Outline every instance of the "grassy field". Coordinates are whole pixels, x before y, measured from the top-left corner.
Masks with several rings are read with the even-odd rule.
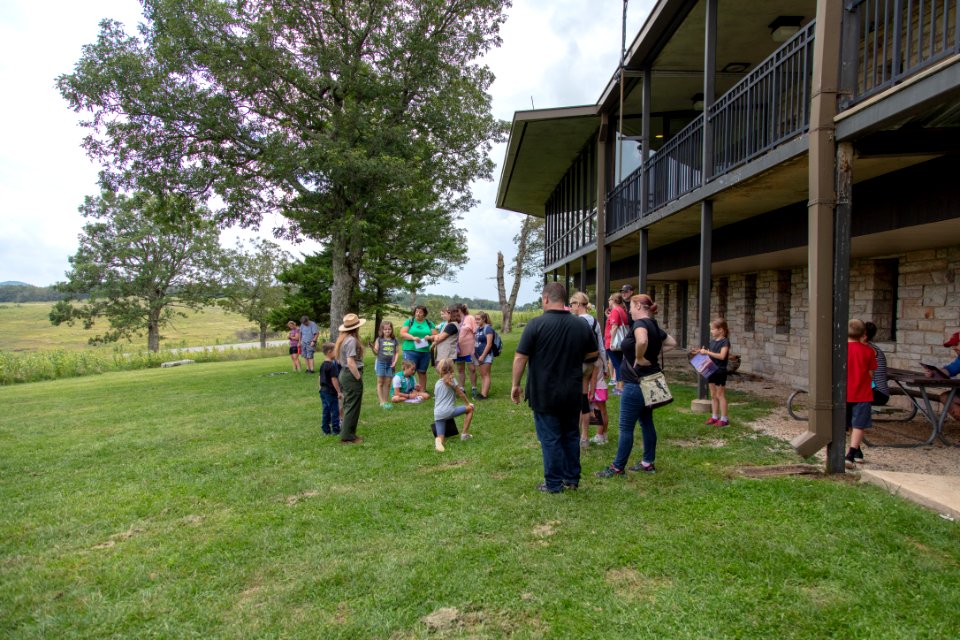
[[[114,346],[91,347],[88,343],[89,338],[97,334],[97,329],[85,330],[80,322],[72,327],[66,325],[56,326],[51,324],[48,316],[53,303],[0,303],[0,351],[19,353],[57,350],[74,351],[91,349],[108,353],[112,351]],[[199,312],[187,311],[188,317],[176,319],[173,325],[162,332],[161,348],[165,349],[256,341],[255,326],[240,315],[212,306]],[[124,342],[118,344],[125,350],[146,348],[147,339],[146,335],[130,343]]]
[[[541,462],[529,409],[508,403],[510,353],[518,333],[506,337],[506,355],[495,363],[492,398],[478,406],[472,442],[451,442],[445,455],[432,451],[432,404],[378,409],[370,364],[358,446],[344,446],[320,433],[315,376],[286,374],[290,361],[280,358],[136,371],[0,388],[0,505],[0,636],[7,638],[538,638],[960,638],[960,531],[957,524],[872,487],[841,480],[798,478],[747,479],[735,473],[739,466],[797,462],[787,444],[757,436],[739,423],[767,409],[733,392],[735,426],[716,432],[686,411],[694,391],[676,384],[677,403],[658,411],[658,474],[599,481],[591,475],[611,461],[615,446],[590,448],[583,456],[585,478],[578,493],[540,495]]]

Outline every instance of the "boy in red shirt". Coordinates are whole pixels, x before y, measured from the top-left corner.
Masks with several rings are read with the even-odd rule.
[[[850,446],[845,457],[848,463],[863,463],[863,454],[860,447],[863,437],[863,431],[872,427],[872,407],[873,395],[872,386],[873,372],[877,367],[876,352],[863,342],[866,332],[865,323],[857,319],[851,319],[848,324],[847,384],[846,425],[851,429]]]

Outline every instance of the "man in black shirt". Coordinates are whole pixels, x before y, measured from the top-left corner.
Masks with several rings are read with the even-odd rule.
[[[538,487],[541,491],[555,493],[578,488],[581,468],[580,463],[579,432],[580,405],[584,379],[589,377],[598,356],[597,343],[589,326],[564,308],[567,297],[566,287],[557,282],[545,284],[542,294],[543,314],[527,324],[518,345],[513,364],[511,397],[517,405],[521,399],[521,380],[529,362],[525,395],[534,415],[535,428],[542,447],[545,482]]]

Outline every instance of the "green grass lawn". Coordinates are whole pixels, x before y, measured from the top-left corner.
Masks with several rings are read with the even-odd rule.
[[[92,350],[109,353],[113,350],[113,345],[92,347],[87,343],[91,337],[103,331],[100,327],[107,327],[107,321],[101,318],[92,330],[85,330],[81,324],[54,326],[49,322],[49,313],[53,303],[36,302],[32,303],[0,303],[0,351],[23,353],[61,349],[67,351]],[[200,311],[187,311],[187,318],[176,318],[174,323],[162,331],[161,349],[257,341],[256,327],[242,316],[211,305]],[[130,343],[124,342],[119,343],[124,350],[146,349],[147,339],[145,333],[142,338],[136,338]]]
[[[875,488],[839,480],[802,478],[745,479],[735,472],[739,466],[797,462],[789,446],[736,425],[768,409],[734,393],[733,427],[717,432],[686,411],[694,391],[676,384],[677,403],[658,411],[658,474],[599,481],[591,475],[611,461],[615,445],[589,449],[583,457],[585,476],[579,493],[540,494],[541,462],[530,410],[508,402],[509,356],[495,363],[492,398],[478,406],[471,442],[450,441],[446,454],[435,453],[429,430],[434,404],[378,409],[371,366],[367,366],[360,446],[344,446],[319,432],[320,405],[314,376],[269,374],[289,370],[289,360],[280,358],[125,372],[0,388],[0,586],[0,636],[7,638],[433,638],[960,638],[960,531],[957,524]],[[510,353],[519,335],[515,333],[504,340]]]

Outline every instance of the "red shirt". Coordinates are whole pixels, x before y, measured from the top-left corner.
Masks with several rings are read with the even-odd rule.
[[[877,367],[876,352],[869,346],[860,342],[848,342],[847,367],[847,402],[873,402],[872,379],[872,373]]]
[[[615,322],[619,325],[625,325],[629,327],[629,320],[627,319],[626,312],[621,305],[614,305],[606,321],[604,333],[604,348],[609,350],[612,336],[611,330],[614,322]]]

